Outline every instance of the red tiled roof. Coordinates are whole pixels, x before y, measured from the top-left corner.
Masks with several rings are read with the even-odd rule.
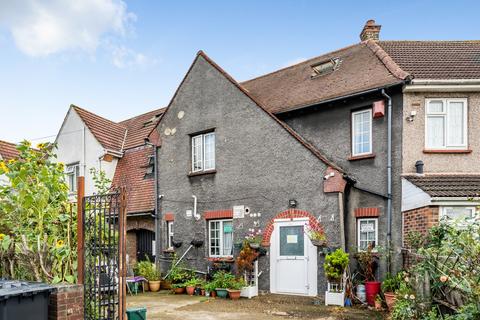
[[[127,149],[139,146],[144,144],[144,139],[148,137],[149,133],[158,121],[160,117],[164,112],[165,108],[160,108],[126,120],[119,122],[119,124],[127,128],[127,135],[124,146],[124,149]]]
[[[117,187],[126,187],[127,195],[127,213],[137,213],[150,212],[154,211],[155,206],[154,197],[154,178],[145,178],[146,168],[148,166],[149,156],[153,154],[153,148],[148,146],[142,146],[140,147],[126,150],[122,158],[118,162],[112,183],[112,186]]]
[[[0,155],[3,160],[9,160],[17,158],[19,156],[19,152],[16,148],[15,144],[0,140]]]
[[[102,146],[107,149],[119,152],[123,151],[123,146],[127,130],[126,127],[81,108],[77,106],[72,105],[72,107],[77,113],[91,132]]]
[[[263,103],[268,110],[273,113],[280,113],[331,99],[402,82],[409,75],[404,72],[390,59],[370,40],[319,56],[289,67],[240,83],[254,98]],[[340,64],[336,70],[326,75],[312,77],[313,71],[312,66],[334,58],[340,58]]]
[[[421,79],[480,79],[480,40],[474,40],[472,41],[378,41],[378,45],[382,47],[395,62],[405,71],[411,74],[414,78]]]
[[[406,175],[403,177],[433,197],[480,197],[480,174],[433,174],[427,175]]]

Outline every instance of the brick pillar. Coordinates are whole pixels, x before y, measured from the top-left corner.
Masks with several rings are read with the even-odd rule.
[[[49,320],[80,320],[84,319],[84,292],[83,285],[57,285],[54,292],[53,292],[50,297],[48,315]]]

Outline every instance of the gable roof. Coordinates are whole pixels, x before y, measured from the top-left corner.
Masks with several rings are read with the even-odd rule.
[[[480,174],[433,174],[431,175],[406,175],[403,177],[432,197],[480,197]]]
[[[82,120],[98,141],[105,149],[112,150],[118,152],[122,152],[127,131],[126,127],[109,120],[77,106],[73,105],[71,107],[75,110]]]
[[[378,45],[383,48],[388,55],[405,71],[411,74],[418,79],[480,79],[480,40],[475,40],[471,41],[378,41]]]
[[[326,101],[330,99],[336,98],[381,87],[389,86],[401,83],[408,78],[408,74],[402,70],[398,66],[372,39],[334,51],[268,74],[240,83],[255,99],[264,103],[270,112],[279,113]],[[326,75],[312,77],[313,71],[312,66],[335,58],[340,58],[340,64],[336,70]]]
[[[127,213],[140,213],[153,212],[155,207],[154,198],[155,200],[154,187],[154,179],[150,178],[144,179],[149,162],[149,158],[153,152],[153,147],[142,146],[137,148],[126,150],[122,158],[118,162],[112,182],[112,186],[119,187],[125,186],[127,194]]]
[[[283,122],[270,112],[268,108],[258,100],[246,89],[210,58],[200,49],[195,59],[182,80],[165,111],[164,114],[166,114],[171,106],[184,82],[186,81],[188,75],[199,58],[200,56],[209,64],[220,73],[252,101],[256,105],[262,110],[285,130],[316,157],[327,165],[343,173],[343,169],[336,164],[329,160],[316,148],[297,133],[293,129]],[[162,116],[148,136],[151,137],[153,133],[162,121],[163,117]]]
[[[0,140],[0,155],[2,159],[7,161],[13,159],[17,158],[20,154],[18,150],[16,148],[16,144]]]

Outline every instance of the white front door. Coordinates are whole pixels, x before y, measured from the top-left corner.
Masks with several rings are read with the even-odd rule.
[[[305,232],[305,227],[309,220],[299,219],[297,220],[276,220],[274,223],[274,230],[271,240],[271,253],[270,284],[272,293],[286,294],[307,295],[313,296],[317,295],[316,248],[311,243]]]

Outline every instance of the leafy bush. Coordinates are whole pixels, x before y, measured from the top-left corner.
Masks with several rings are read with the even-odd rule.
[[[178,259],[175,255],[172,261],[171,268],[168,273],[168,275],[166,279],[172,283],[173,284],[182,284],[194,277],[194,274],[186,269],[183,263],[181,262],[177,264]]]
[[[245,281],[241,278],[237,279],[233,274],[223,271],[218,271],[218,272],[214,274],[212,283],[214,284],[215,288],[227,289],[231,289],[238,290],[246,286]]]
[[[8,179],[7,183],[0,186],[0,277],[40,281],[52,283],[64,282],[75,283],[77,275],[76,237],[76,209],[68,200],[68,188],[65,182],[63,164],[55,162],[54,144],[39,144],[36,149],[31,148],[30,142],[24,141],[17,148],[20,154],[17,160],[0,161],[0,175],[4,175]]]
[[[193,277],[184,283],[184,286],[189,287],[196,287],[201,285],[202,284],[202,280],[195,277]]]
[[[338,249],[332,253],[326,255],[325,259],[324,266],[325,273],[328,279],[332,281],[338,281],[342,278],[344,271],[347,266],[349,262],[349,254],[344,252],[342,249]]]
[[[404,277],[405,273],[403,271],[399,271],[395,276],[390,275],[392,274],[387,274],[387,275],[383,281],[381,286],[383,292],[395,292],[400,289],[400,284],[404,281]]]
[[[135,275],[142,276],[146,278],[150,272],[154,267],[154,264],[147,259],[148,260],[137,262],[134,268],[134,271]]]

